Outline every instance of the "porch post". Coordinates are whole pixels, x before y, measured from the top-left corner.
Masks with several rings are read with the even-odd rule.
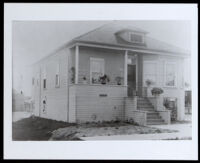
[[[75,47],[75,84],[78,84],[78,80],[79,66],[79,47],[77,44]]]
[[[124,59],[124,86],[127,86],[127,68],[128,56],[128,52],[126,49]]]

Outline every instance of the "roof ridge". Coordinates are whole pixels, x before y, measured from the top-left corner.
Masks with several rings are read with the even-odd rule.
[[[71,41],[77,40],[78,39],[89,34],[98,30],[108,25],[113,23],[114,22],[110,22],[105,24],[104,24],[98,27],[83,34],[72,39]]]

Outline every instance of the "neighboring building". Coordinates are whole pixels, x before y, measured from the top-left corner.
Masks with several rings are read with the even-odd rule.
[[[32,112],[33,108],[34,108],[32,99],[30,98],[32,97],[24,96],[23,91],[21,91],[19,92],[14,89],[12,91],[12,111],[15,112]]]
[[[13,112],[24,111],[25,111],[25,107],[24,102],[25,102],[25,98],[22,91],[21,92],[17,92],[14,88],[12,91],[12,106]]]
[[[32,97],[35,102],[35,114],[42,117],[69,122],[106,121],[117,120],[132,120],[142,125],[151,124],[170,123],[170,113],[149,93],[149,89],[153,87],[159,87],[165,91],[159,98],[160,103],[165,98],[172,98],[176,100],[177,104],[177,120],[184,120],[184,83],[183,64],[184,58],[190,55],[186,52],[173,46],[149,37],[147,32],[131,26],[120,25],[116,23],[105,25],[74,39],[37,63],[33,65],[32,92]],[[146,85],[146,80],[151,80],[153,83],[148,89]]]

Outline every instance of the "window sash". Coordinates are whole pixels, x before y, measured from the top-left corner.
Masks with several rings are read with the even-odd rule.
[[[164,85],[168,87],[176,87],[177,85],[177,76],[176,69],[176,65],[175,63],[171,63],[167,62],[165,65],[165,76]]]
[[[144,61],[144,71],[143,69],[144,73],[143,79],[145,86],[146,84],[146,80],[150,80],[154,83],[151,85],[156,85],[157,81],[157,62],[153,61]]]
[[[130,33],[130,41],[134,43],[144,43],[144,34],[134,33]]]
[[[98,83],[98,81],[99,77],[104,75],[104,59],[100,58],[90,58],[90,82],[93,83],[91,82],[95,80],[95,84],[96,83]],[[93,78],[94,80],[92,80]]]
[[[43,89],[46,89],[46,79],[47,78],[43,79]]]
[[[60,86],[60,78],[58,74],[56,74],[55,81],[55,86],[58,87]]]

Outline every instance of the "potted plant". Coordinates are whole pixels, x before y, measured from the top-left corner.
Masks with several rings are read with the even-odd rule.
[[[163,104],[163,98],[159,96],[163,93],[163,90],[161,88],[155,87],[151,90],[153,96],[155,97],[155,105],[153,106],[155,106],[157,111],[162,110],[164,109]]]
[[[83,80],[83,84],[87,84],[87,79],[84,75]]]
[[[115,79],[117,83],[117,85],[121,85],[122,84],[122,80],[123,78],[119,76],[118,75]]]
[[[149,79],[148,78],[145,82],[148,88],[149,87],[153,84],[153,83],[154,82]]]
[[[153,83],[153,81],[149,79],[148,78],[145,82],[147,86],[147,96],[151,96],[151,92],[150,87]]]
[[[101,84],[105,84],[111,80],[109,78],[106,74],[104,75],[100,77],[99,78],[99,82],[100,80]]]
[[[157,97],[158,96],[163,93],[163,90],[161,88],[155,87],[151,90],[153,96]]]

